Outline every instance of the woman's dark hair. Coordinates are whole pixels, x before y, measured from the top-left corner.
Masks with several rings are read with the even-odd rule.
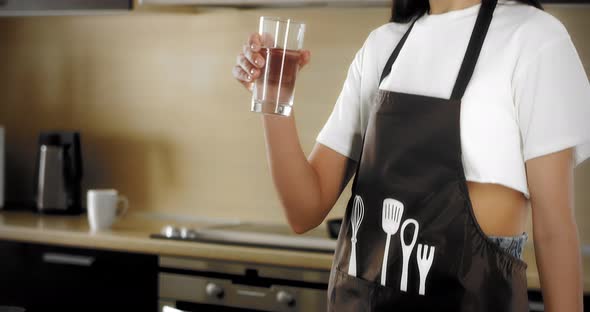
[[[405,23],[411,20],[415,16],[419,16],[427,12],[430,8],[429,4],[429,0],[392,0],[392,13],[391,22]],[[543,9],[539,1],[537,0],[517,0],[517,1]]]

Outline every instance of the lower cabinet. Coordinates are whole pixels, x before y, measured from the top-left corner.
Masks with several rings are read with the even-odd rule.
[[[158,311],[158,284],[157,277],[158,263],[157,256],[151,255],[88,249],[71,248],[55,246],[0,241],[0,306],[13,306],[24,307],[27,312],[46,311]]]
[[[177,309],[207,311],[238,311],[237,307],[231,308],[218,305],[208,308],[193,303],[191,307],[179,305],[181,298],[167,292],[179,284],[165,279],[158,281],[158,256],[152,255],[110,251],[13,242],[0,240],[0,312],[7,306],[24,307],[27,312],[52,311],[68,312],[77,311],[158,311],[159,302],[163,304],[169,301]],[[544,310],[541,292],[537,290],[528,290],[530,312],[540,312]],[[186,293],[192,296],[198,295],[198,287],[188,287],[192,290],[180,289],[182,293]],[[585,311],[590,311],[590,297],[588,293],[584,298]],[[325,306],[325,303],[316,303],[317,306]],[[211,269],[208,275],[216,273]],[[159,292],[159,283],[162,287]],[[161,293],[164,297],[158,298]],[[249,309],[245,307],[240,311]]]

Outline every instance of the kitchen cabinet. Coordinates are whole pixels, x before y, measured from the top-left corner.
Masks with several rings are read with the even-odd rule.
[[[157,256],[140,254],[89,249],[68,248],[56,246],[0,241],[0,306],[16,306],[25,307],[28,312],[43,311],[158,311]]]
[[[387,6],[391,5],[391,0],[139,0],[139,4],[174,5],[199,5],[222,6],[295,6],[318,5],[336,5],[371,6]]]
[[[296,6],[319,5],[342,6],[356,6],[360,7],[367,6],[391,6],[392,0],[137,0],[140,5],[146,4],[161,5],[189,5],[224,6]],[[585,3],[590,4],[590,0],[540,0],[540,2],[544,4],[553,3],[566,3],[570,4],[577,3]]]
[[[122,12],[131,10],[133,6],[133,0],[53,0],[49,1],[45,0],[0,0],[0,16],[16,16],[39,15],[61,15],[86,14]]]

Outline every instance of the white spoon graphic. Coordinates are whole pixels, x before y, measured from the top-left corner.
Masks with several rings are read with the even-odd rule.
[[[400,237],[402,248],[403,264],[402,269],[402,273],[400,285],[400,290],[405,292],[407,291],[408,269],[409,258],[410,258],[413,248],[416,242],[419,229],[419,223],[414,219],[407,219],[402,225],[401,230]],[[409,245],[405,243],[404,236],[406,227],[409,223],[414,225],[414,231],[412,240]]]

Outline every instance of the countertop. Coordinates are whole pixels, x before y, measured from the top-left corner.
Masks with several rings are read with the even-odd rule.
[[[74,216],[62,216],[42,215],[26,212],[1,211],[0,216],[0,240],[60,245],[73,247],[94,248],[161,255],[166,256],[191,257],[203,259],[214,259],[320,270],[330,270],[333,255],[323,253],[281,250],[267,248],[245,247],[208,243],[175,241],[149,238],[150,234],[158,233],[165,224],[175,223],[162,218],[151,217],[140,214],[129,214],[116,222],[110,230],[94,232],[89,229],[86,215]],[[524,258],[528,265],[527,273],[529,289],[540,289],[533,247],[530,243],[525,247]],[[590,293],[590,255],[583,255],[584,271],[584,288],[586,293]],[[211,225],[205,222],[194,222],[185,224],[195,228]]]
[[[42,215],[29,212],[0,211],[0,240],[60,245],[73,247],[94,248],[170,256],[188,257],[234,261],[323,270],[329,270],[331,266],[332,255],[324,253],[293,251],[265,248],[243,247],[232,245],[179,241],[149,238],[151,234],[159,233],[164,226],[170,224],[181,224],[178,220],[172,220],[147,214],[128,214],[116,222],[110,230],[94,232],[90,230],[86,215],[70,216]],[[196,228],[212,225],[204,221],[184,221],[181,225]]]

